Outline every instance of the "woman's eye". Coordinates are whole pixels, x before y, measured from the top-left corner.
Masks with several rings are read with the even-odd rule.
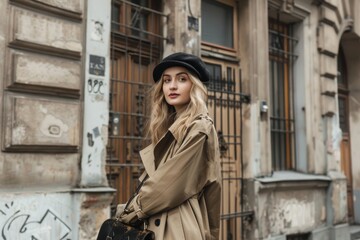
[[[179,79],[179,81],[183,81],[182,82],[187,80],[187,77],[185,76],[180,76]]]
[[[170,82],[170,79],[169,78],[165,78],[164,77],[163,82],[166,83]]]

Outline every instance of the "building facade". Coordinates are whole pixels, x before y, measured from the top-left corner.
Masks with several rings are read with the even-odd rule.
[[[360,151],[356,146],[360,136],[360,3],[356,0],[191,0],[168,1],[142,0],[71,0],[0,0],[0,100],[1,105],[0,200],[1,239],[95,239],[99,227],[103,220],[114,214],[116,204],[125,202],[133,191],[143,169],[138,151],[148,143],[145,132],[150,105],[147,98],[152,82],[152,68],[165,56],[177,51],[188,52],[200,56],[207,65],[212,78],[207,87],[209,112],[214,121],[219,134],[223,180],[223,191],[221,225],[221,239],[284,239],[351,240],[349,228],[360,223]]]
[[[102,220],[109,216],[107,209],[112,199],[112,189],[108,187],[105,170],[102,164],[105,158],[108,120],[109,68],[104,67],[109,61],[110,2],[86,1],[81,0],[71,1],[16,1],[0,0],[1,17],[0,24],[1,127],[0,180],[0,211],[1,239],[93,239]]]

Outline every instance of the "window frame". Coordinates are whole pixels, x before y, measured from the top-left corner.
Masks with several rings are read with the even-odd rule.
[[[201,46],[202,50],[206,50],[212,52],[217,52],[221,54],[226,54],[235,57],[237,52],[238,46],[238,25],[237,20],[238,18],[236,8],[236,2],[233,0],[214,0],[217,2],[226,5],[230,6],[233,10],[233,46],[232,48],[213,43],[205,41],[201,38]],[[202,30],[202,23],[201,25],[201,32]],[[200,20],[203,21],[203,19]]]

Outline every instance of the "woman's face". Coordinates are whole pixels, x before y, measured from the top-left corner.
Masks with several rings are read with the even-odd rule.
[[[176,112],[178,112],[187,105],[190,101],[190,91],[193,84],[189,77],[188,72],[185,67],[180,67],[176,66],[174,67],[167,68],[164,72],[162,76],[162,89],[167,103],[175,108]]]

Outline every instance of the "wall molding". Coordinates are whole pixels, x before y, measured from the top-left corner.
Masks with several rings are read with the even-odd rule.
[[[20,6],[18,7],[28,8],[35,11],[40,11],[47,14],[51,14],[61,18],[65,18],[69,20],[77,22],[81,22],[83,19],[83,13],[81,9],[77,11],[73,11],[68,9],[60,8],[59,7],[42,2],[34,0],[9,0],[12,5]]]

